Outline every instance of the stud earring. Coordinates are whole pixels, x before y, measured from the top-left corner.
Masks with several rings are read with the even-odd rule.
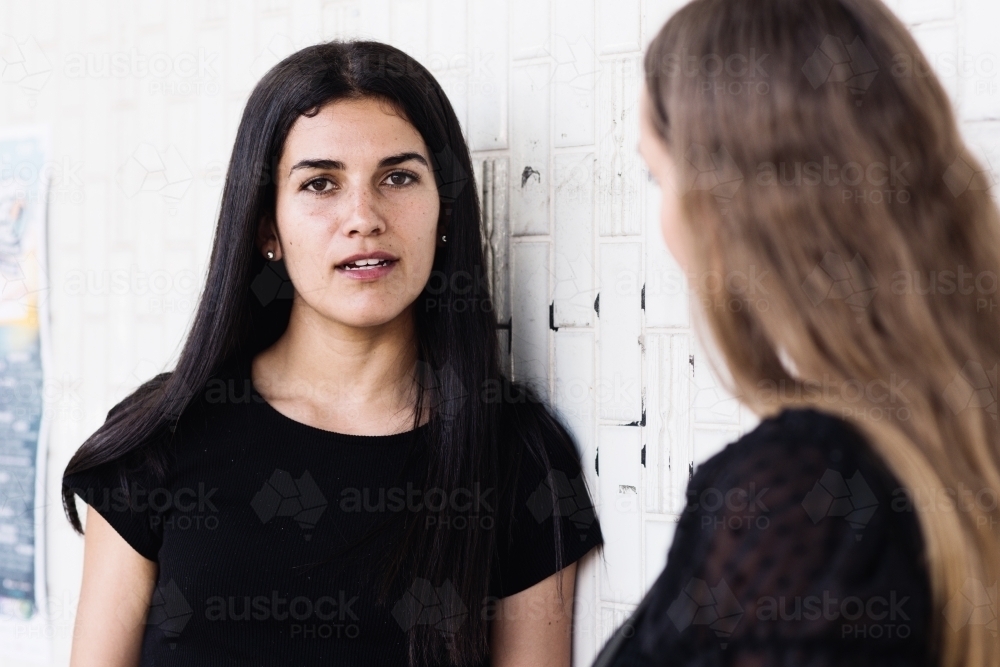
[[[441,241],[442,243],[446,243],[447,242],[446,235],[442,235],[441,237]]]
[[[268,250],[266,254],[268,259],[269,260],[273,260],[275,255],[274,251],[272,250]]]

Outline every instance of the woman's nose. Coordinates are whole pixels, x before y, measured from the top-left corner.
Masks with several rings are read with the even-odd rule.
[[[350,196],[350,210],[342,227],[343,233],[349,236],[359,235],[366,236],[384,232],[386,227],[384,218],[378,210],[376,193],[372,193],[368,187],[358,187]]]

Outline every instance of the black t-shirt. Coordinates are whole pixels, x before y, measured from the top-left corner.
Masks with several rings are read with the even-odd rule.
[[[663,571],[637,609],[606,644],[593,667],[712,667],[726,665],[843,667],[920,667],[937,664],[931,646],[931,593],[921,533],[909,496],[856,429],[837,417],[812,410],[790,409],[770,419],[699,467],[687,489],[688,501]]]
[[[497,530],[498,553],[490,580],[490,594],[502,598],[528,588],[556,571],[553,520],[562,525],[562,563],[568,566],[603,541],[595,512],[582,486],[580,460],[559,446],[546,446],[552,470],[546,471],[527,455],[521,461],[512,517],[501,510],[510,490],[475,488],[449,494],[421,487],[419,473],[426,460],[421,449],[429,426],[389,436],[347,435],[326,431],[292,420],[271,407],[250,384],[247,361],[218,372],[226,393],[207,391],[185,411],[172,438],[169,476],[160,483],[132,470],[123,472],[135,491],[131,505],[124,501],[120,481],[122,466],[114,462],[65,477],[63,483],[96,509],[140,555],[158,562],[159,573],[143,637],[141,665],[256,665],[406,665],[406,628],[424,622],[442,629],[479,610],[466,608],[447,581],[438,587],[423,579],[401,577],[384,604],[375,595],[385,557],[402,536],[402,515],[426,503],[431,510],[446,502],[459,511],[451,519],[451,530]],[[574,491],[570,503],[552,502],[548,484]]]

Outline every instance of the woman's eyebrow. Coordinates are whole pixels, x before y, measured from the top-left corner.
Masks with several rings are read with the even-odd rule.
[[[413,152],[406,152],[387,157],[381,160],[378,166],[381,168],[389,166],[394,166],[410,160],[415,160],[428,167],[427,161],[425,159],[421,154]]]
[[[324,159],[306,159],[298,162],[289,169],[289,174],[298,169],[317,169],[344,170],[345,166],[342,162],[334,160]]]
[[[293,165],[289,171],[290,176],[296,169],[318,169],[343,170],[346,168],[343,162],[327,159],[304,159]],[[419,162],[429,168],[426,160],[421,154],[414,152],[405,152],[384,158],[379,162],[378,167],[381,168],[397,165],[410,160],[414,160]]]

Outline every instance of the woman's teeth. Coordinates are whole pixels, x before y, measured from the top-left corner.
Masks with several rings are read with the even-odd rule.
[[[362,259],[351,263],[343,265],[343,269],[353,270],[371,267],[370,266],[386,265],[390,262],[388,260],[370,259]]]

